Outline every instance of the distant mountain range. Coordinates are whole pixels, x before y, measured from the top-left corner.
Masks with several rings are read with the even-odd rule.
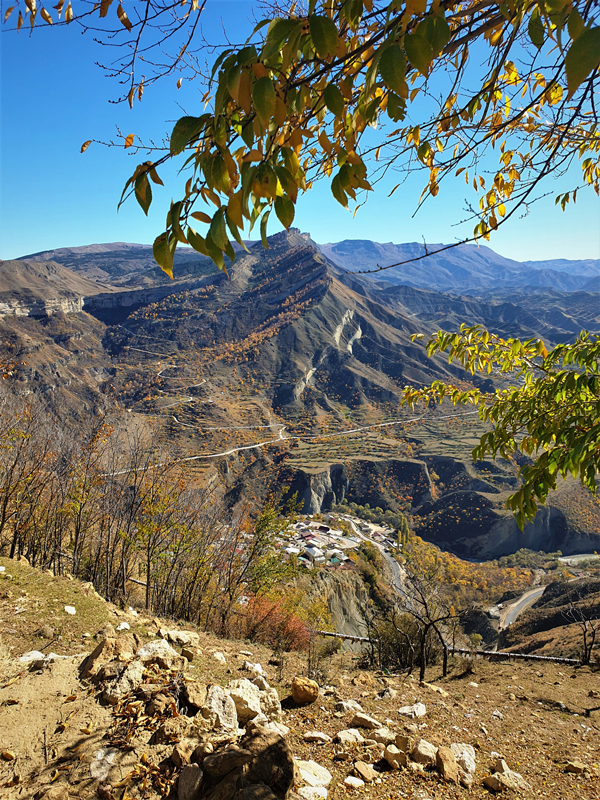
[[[382,244],[368,240],[345,240],[341,242],[319,245],[321,252],[330,260],[344,269],[353,272],[370,271],[373,279],[392,284],[401,284],[447,292],[477,293],[481,291],[524,286],[543,287],[563,291],[600,291],[600,259],[573,261],[563,259],[557,260],[520,262],[505,258],[487,247],[471,245],[459,245],[450,249],[443,249],[448,245],[434,244],[427,247],[418,243],[395,244],[391,243]],[[407,261],[411,262],[377,272],[377,268]]]
[[[380,243],[367,240],[345,240],[340,242],[317,245],[322,254],[335,265],[352,272],[371,271],[370,278],[388,285],[404,285],[447,292],[476,294],[518,287],[536,287],[568,292],[579,291],[600,292],[600,259],[570,260],[563,259],[520,262],[505,258],[486,246],[460,245],[443,251],[445,244],[433,244],[426,248],[420,243]],[[126,288],[150,286],[170,281],[154,262],[150,245],[118,242],[45,251],[21,257],[20,261],[37,262],[54,261],[91,280]],[[187,279],[207,275],[217,270],[209,260],[188,247],[178,247],[175,258],[175,279]],[[376,272],[377,268],[416,258],[420,260]],[[249,247],[262,248],[260,243],[246,242]]]

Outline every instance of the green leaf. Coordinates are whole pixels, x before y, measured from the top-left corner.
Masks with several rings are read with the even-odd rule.
[[[430,36],[427,37],[433,49],[434,56],[440,55],[450,38],[450,28],[443,14],[439,14],[441,15],[434,17],[433,28]]]
[[[183,117],[176,122],[170,140],[170,151],[172,155],[176,155],[182,152],[189,143],[201,133],[210,115],[206,114],[199,117]]]
[[[205,239],[192,228],[188,226],[187,233],[187,239],[192,248],[198,252],[206,256],[210,256],[206,244]]]
[[[538,49],[543,46],[545,38],[545,30],[544,25],[540,17],[538,8],[536,7],[532,13],[528,25],[528,33],[532,42]]]
[[[276,96],[274,84],[269,77],[265,76],[255,82],[252,92],[252,97],[255,109],[261,122],[266,126],[274,112],[276,103]]]
[[[289,229],[294,219],[295,211],[294,204],[290,198],[285,195],[276,197],[275,202],[275,211],[278,218],[282,225],[287,229]]]
[[[335,54],[337,49],[338,39],[337,27],[333,21],[327,17],[312,14],[309,18],[310,33],[317,54],[320,58],[324,59]]]
[[[340,173],[337,173],[332,180],[331,187],[332,194],[339,203],[346,208],[348,208],[348,203],[347,196],[342,186],[341,182]]]
[[[225,250],[229,242],[225,221],[225,211],[223,207],[216,212],[210,225],[209,234],[214,244],[222,250]]]
[[[585,27],[585,24],[577,8],[573,8],[568,17],[568,29],[569,35],[573,41],[582,33]]]
[[[143,173],[136,178],[135,185],[135,195],[138,202],[146,215],[148,214],[148,211],[152,201],[152,192],[147,173]]]
[[[225,270],[223,251],[215,244],[209,231],[206,237],[205,242],[206,248],[209,256],[218,267],[221,270]]]
[[[406,72],[406,58],[398,44],[392,44],[384,49],[379,60],[379,73],[388,88],[393,92],[400,93],[406,82],[405,76]]]
[[[294,203],[296,201],[298,190],[297,184],[291,173],[282,165],[277,165],[274,169],[284,191],[291,199]]]
[[[426,76],[433,59],[433,49],[430,43],[422,36],[415,34],[407,34],[404,39],[404,49],[411,64],[422,74]]]
[[[272,21],[267,32],[265,43],[261,54],[263,60],[268,59],[274,55],[281,49],[285,42],[294,37],[298,30],[302,27],[303,23],[301,19],[291,19],[279,18]]]
[[[565,63],[568,87],[570,98],[579,86],[600,64],[600,27],[596,27],[584,30],[572,44],[566,56]]]
[[[267,227],[268,219],[271,211],[266,211],[263,215],[261,221],[260,229],[261,233],[261,238],[263,246],[267,249],[269,248],[267,237]]]
[[[167,231],[157,237],[153,244],[153,257],[162,270],[173,280],[173,259],[177,241],[174,237],[169,238],[169,232]]]
[[[238,244],[247,252],[248,252],[247,246],[241,237],[240,231],[234,222],[226,214],[226,219],[228,227],[232,235]]]
[[[345,101],[342,93],[338,87],[334,84],[330,83],[326,87],[323,93],[323,99],[329,110],[338,118],[342,116]]]
[[[392,93],[388,94],[387,108],[386,108],[389,118],[396,122],[404,120],[406,113],[406,103],[403,99]]]

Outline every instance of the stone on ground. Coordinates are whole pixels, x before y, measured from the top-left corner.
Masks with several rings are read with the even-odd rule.
[[[354,727],[364,728],[372,730],[377,729],[382,727],[380,722],[374,718],[368,715],[363,712],[357,712],[352,719],[350,724]]]
[[[328,770],[312,760],[306,761],[299,760],[296,763],[300,779],[308,785],[313,787],[320,786],[324,787],[328,786],[332,779],[332,775]]]
[[[415,745],[412,751],[412,759],[417,763],[428,765],[436,765],[437,749],[435,746],[424,739],[420,739]]]
[[[261,694],[259,689],[251,682],[246,677],[241,679],[232,681],[225,687],[235,703],[238,719],[242,725],[254,718],[261,712]]]
[[[355,744],[360,744],[364,742],[364,738],[359,730],[353,729],[344,729],[346,730],[339,731],[334,738],[338,742],[344,745]]]
[[[436,760],[436,769],[445,781],[456,784],[459,782],[459,768],[453,752],[450,748],[442,746],[438,748]]]
[[[420,718],[426,715],[426,708],[425,704],[419,702],[411,706],[406,706],[398,709],[398,713],[403,716],[410,718]]]
[[[316,701],[319,695],[319,685],[313,680],[300,676],[296,676],[292,682],[291,689],[292,697],[295,703],[312,703]]]
[[[371,765],[362,761],[357,761],[354,765],[354,772],[356,775],[358,777],[366,783],[373,782],[378,776],[378,774]]]
[[[399,769],[402,767],[407,765],[407,755],[393,744],[389,744],[385,749],[383,755],[384,758],[388,764],[392,769]]]

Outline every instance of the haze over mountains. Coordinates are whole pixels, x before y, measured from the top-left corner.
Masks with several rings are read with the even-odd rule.
[[[176,449],[207,480],[218,482],[233,504],[248,495],[256,499],[284,484],[298,493],[308,511],[318,511],[346,498],[409,514],[419,534],[459,554],[480,557],[512,552],[520,546],[589,553],[600,545],[600,509],[573,484],[562,489],[522,536],[503,506],[515,480],[515,466],[504,462],[473,466],[469,453],[483,430],[475,415],[451,409],[426,410],[417,415],[399,406],[403,385],[468,377],[443,359],[428,359],[422,343],[410,341],[411,334],[457,329],[461,322],[479,323],[504,336],[541,337],[549,345],[573,339],[582,328],[600,331],[599,295],[579,288],[599,279],[600,262],[553,262],[553,269],[505,260],[487,248],[461,247],[408,266],[415,281],[402,280],[396,268],[372,275],[355,273],[379,259],[418,254],[421,246],[350,242],[321,246],[294,229],[270,238],[268,251],[256,243],[238,257],[227,278],[209,260],[186,248],[177,251],[174,282],[155,266],[148,246],[118,243],[49,251],[0,264],[0,331],[4,358],[18,359],[17,389],[42,392],[50,405],[75,418],[111,397],[135,424],[152,426],[157,441]],[[44,296],[55,298],[58,285],[68,304],[44,303]],[[490,389],[493,383],[476,378],[480,385]]]
[[[496,290],[504,288],[529,286],[542,287],[565,291],[600,291],[600,259],[534,261],[520,262],[502,257],[486,246],[460,245],[447,249],[447,245],[439,244],[425,245],[417,243],[396,244],[390,243],[383,244],[366,240],[346,240],[338,243],[319,245],[320,251],[336,264],[350,271],[372,270],[412,259],[420,260],[372,273],[372,277],[386,282],[454,292],[475,293],[481,290]]]

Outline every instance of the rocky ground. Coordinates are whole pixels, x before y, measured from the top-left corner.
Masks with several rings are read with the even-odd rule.
[[[424,685],[411,675],[357,670],[354,654],[344,652],[322,662],[320,686],[308,680],[304,654],[279,655],[262,646],[219,639],[174,622],[116,609],[96,596],[90,587],[34,570],[23,563],[0,559],[0,628],[2,636],[0,667],[0,798],[100,798],[104,800],[169,796],[183,800],[316,800],[320,798],[369,797],[375,800],[480,797],[501,793],[532,797],[596,799],[600,797],[600,679],[588,668],[457,660],[444,680],[438,667],[430,668]]]

